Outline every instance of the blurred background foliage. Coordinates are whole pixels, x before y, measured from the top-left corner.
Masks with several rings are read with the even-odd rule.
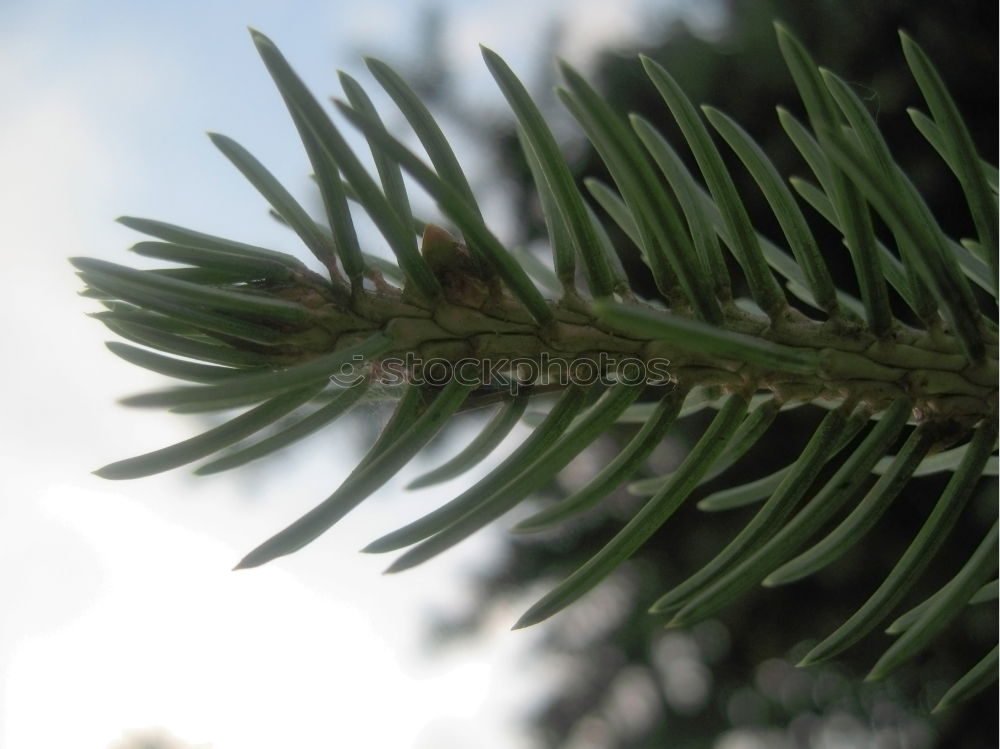
[[[710,559],[753,516],[754,508],[707,515],[693,506],[699,497],[730,484],[744,483],[781,467],[819,422],[816,408],[789,411],[749,455],[712,482],[603,586],[548,624],[527,674],[556,674],[527,720],[544,747],[725,747],[996,747],[996,688],[939,716],[928,716],[929,709],[991,646],[997,627],[995,605],[975,606],[928,651],[884,683],[864,684],[861,679],[888,643],[888,635],[871,635],[832,663],[798,670],[792,664],[863,602],[905,549],[943,487],[943,475],[914,480],[862,546],[822,572],[793,585],[756,592],[729,606],[720,618],[686,631],[669,631],[645,610],[662,592]],[[905,114],[905,107],[923,104],[903,59],[896,31],[906,29],[919,41],[942,71],[984,158],[997,163],[997,3],[967,1],[722,0],[714,2],[718,26],[693,30],[674,16],[640,46],[601,50],[592,61],[589,76],[619,112],[640,112],[671,137],[676,128],[636,58],[641,52],[664,64],[696,103],[710,103],[738,120],[761,144],[785,176],[808,172],[777,122],[774,107],[780,103],[799,115],[803,111],[775,42],[771,20],[781,18],[801,37],[817,61],[850,81],[875,116],[899,162],[910,172],[949,234],[969,237],[973,232],[960,190]],[[441,648],[474,634],[499,615],[511,618],[540,592],[579,566],[621,526],[641,500],[622,490],[577,521],[545,534],[506,537],[503,560],[476,578],[476,597],[461,614],[440,614],[427,634]],[[546,235],[541,212],[511,121],[484,114],[457,95],[442,41],[448,16],[430,9],[417,32],[423,48],[418,60],[393,60],[437,111],[487,148],[494,190],[516,218],[515,243],[530,247]],[[550,29],[551,46],[535,71],[518,71],[534,83],[536,99],[550,117],[578,176],[606,177],[600,160],[552,96],[561,28]],[[611,458],[633,430],[619,426],[570,465],[526,513],[575,490]],[[979,538],[995,517],[996,481],[986,478],[954,538]],[[960,567],[967,548],[944,548],[899,612],[919,602]],[[697,415],[653,456],[650,475],[671,470],[710,417]],[[759,230],[779,237],[772,215],[748,175],[734,162],[732,171]],[[852,274],[839,238],[817,220],[813,223],[837,281],[850,291]],[[639,257],[625,256],[635,290],[653,297],[655,290]]]
[[[108,746],[107,749],[211,749],[210,745],[204,744],[191,744],[179,739],[165,729],[159,728],[148,728],[144,729],[126,731],[120,738]]]

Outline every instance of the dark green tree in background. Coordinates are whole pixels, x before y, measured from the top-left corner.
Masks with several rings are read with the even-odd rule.
[[[877,637],[844,653],[834,664],[798,671],[792,664],[816,642],[817,634],[833,631],[843,620],[844,605],[859,605],[903,553],[948,477],[941,473],[916,480],[879,525],[878,538],[858,553],[795,585],[757,591],[691,634],[669,633],[642,605],[710,559],[752,516],[752,511],[732,511],[709,518],[690,505],[592,597],[549,626],[543,650],[564,678],[529,718],[544,746],[616,747],[709,747],[727,728],[742,729],[768,746],[830,746],[989,747],[997,745],[996,688],[930,721],[925,715],[947,685],[961,676],[996,630],[996,611],[985,605],[949,632],[948,642],[883,685],[856,686],[886,644]],[[821,63],[852,83],[950,235],[973,234],[965,201],[907,117],[904,109],[921,96],[893,40],[901,27],[918,38],[940,66],[985,159],[997,160],[997,5],[989,2],[818,2],[731,0],[724,2],[723,27],[705,37],[674,20],[664,20],[661,39],[652,45],[599,52],[593,77],[615,111],[641,113],[677,143],[682,137],[647,82],[637,54],[649,55],[673,73],[693,101],[710,103],[744,125],[783,174],[804,175],[809,170],[777,122],[776,102],[801,112],[793,82],[774,42],[772,18],[786,19]],[[504,562],[477,578],[477,598],[464,616],[439,618],[433,632],[440,645],[471,634],[491,620],[493,611],[545,583],[551,584],[578,567],[630,517],[640,500],[623,489],[571,526],[541,535],[508,536]],[[518,216],[524,245],[544,238],[546,231],[535,187],[512,123],[482,119],[456,99],[436,39],[447,17],[430,16],[423,58],[423,93],[454,120],[479,133],[493,128],[491,163],[506,171],[503,187]],[[738,464],[700,490],[700,496],[764,476],[781,467],[815,429],[820,414],[797,410],[781,416],[781,425]],[[773,215],[749,174],[732,159],[734,179],[756,225],[772,237],[781,234]],[[991,523],[996,482],[981,489],[982,512],[965,518],[955,535],[976,540]],[[605,165],[580,133],[572,148],[579,154],[573,165],[578,177],[607,176]],[[624,429],[591,449],[584,459],[600,466],[610,460],[634,432]],[[965,549],[949,548],[930,575],[939,586],[963,563]],[[559,116],[548,59],[542,61],[535,96]],[[849,289],[855,283],[847,253],[826,255],[839,286]],[[656,292],[638,255],[626,264],[630,278],[646,278],[645,294]],[[581,488],[564,477],[547,488],[552,501]],[[820,246],[831,247],[842,241],[832,226],[816,224]],[[691,429],[691,441],[706,428],[707,416]],[[618,248],[630,244],[609,222]],[[670,470],[673,459],[663,456],[659,468]],[[558,54],[557,26],[550,37]]]

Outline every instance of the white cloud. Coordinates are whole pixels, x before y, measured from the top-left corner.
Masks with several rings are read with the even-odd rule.
[[[8,722],[4,746],[20,749],[45,749],[56,746],[104,746],[126,729],[163,725],[188,742],[210,742],[214,749],[250,749],[275,747],[404,746],[432,715],[471,716],[483,700],[490,678],[489,664],[472,662],[430,681],[404,676],[392,646],[371,630],[366,617],[346,603],[323,597],[277,565],[243,575],[228,572],[236,550],[164,520],[124,496],[89,492],[66,486],[48,492],[42,507],[49,517],[91,540],[106,577],[85,611],[25,641],[7,670]]]

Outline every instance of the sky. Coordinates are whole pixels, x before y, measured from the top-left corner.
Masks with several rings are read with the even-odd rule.
[[[356,553],[366,542],[429,510],[469,482],[404,496],[399,489],[427,463],[408,469],[333,531],[302,552],[251,572],[229,571],[244,553],[327,495],[363,449],[356,431],[340,427],[243,475],[194,478],[183,470],[134,482],[110,483],[89,473],[105,463],[185,439],[205,426],[196,417],[124,409],[115,402],[124,395],[164,386],[161,378],[120,362],[102,346],[107,339],[65,258],[77,254],[131,262],[124,250],[140,238],[112,220],[122,214],[155,218],[303,255],[293,236],[267,217],[264,202],[208,141],[205,131],[224,132],[252,150],[302,201],[309,201],[308,165],[286,114],[249,40],[248,24],[270,35],[316,93],[335,93],[337,68],[369,84],[360,57],[366,52],[402,60],[419,50],[419,3],[391,0],[352,3],[221,1],[154,3],[5,0],[0,6],[0,248],[7,271],[2,315],[4,416],[0,421],[0,591],[6,612],[0,620],[0,745],[6,749],[104,748],[132,732],[159,727],[191,746],[233,749],[348,746],[418,748],[530,746],[514,720],[551,675],[527,653],[542,631],[508,632],[519,611],[512,607],[478,640],[443,653],[423,654],[419,646],[430,610],[456,610],[469,597],[469,570],[488,563],[500,549],[496,529],[484,533],[442,558],[404,575],[382,577],[386,560]],[[464,94],[496,107],[499,100],[479,57],[478,42],[493,46],[518,70],[535,70],[550,19],[567,19],[561,54],[583,65],[594,47],[642,36],[652,9],[673,6],[651,0],[511,0],[501,3],[447,1],[444,43]],[[388,413],[374,408],[364,415],[377,424]]]

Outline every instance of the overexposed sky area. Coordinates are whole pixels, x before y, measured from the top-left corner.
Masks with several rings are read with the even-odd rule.
[[[459,608],[468,591],[467,568],[486,563],[499,547],[491,530],[423,568],[396,577],[379,576],[389,560],[357,554],[362,545],[448,499],[465,483],[403,497],[396,480],[311,548],[259,570],[234,574],[228,570],[246,551],[325,497],[365,447],[344,424],[246,474],[193,479],[185,469],[134,482],[112,483],[89,474],[105,463],[185,439],[205,427],[198,417],[122,409],[114,401],[123,395],[165,385],[163,379],[121,362],[103,348],[104,328],[84,315],[96,306],[81,297],[67,256],[88,255],[130,263],[126,248],[141,238],[113,221],[120,214],[146,216],[303,255],[293,236],[266,216],[266,204],[204,137],[208,129],[232,136],[257,155],[297,196],[310,205],[307,161],[245,29],[249,24],[271,35],[316,93],[338,94],[335,70],[342,67],[365,83],[362,52],[402,61],[417,53],[420,3],[391,0],[366,2],[92,2],[5,0],[0,5],[0,248],[6,269],[2,319],[4,404],[0,435],[0,744],[5,749],[104,748],[131,732],[158,726],[192,746],[232,749],[339,747],[504,748],[530,745],[513,721],[546,676],[524,658],[535,632],[508,633],[516,608],[479,641],[441,655],[420,655],[418,644],[431,608]],[[548,21],[561,16],[567,23],[562,54],[581,62],[592,47],[641,35],[651,16],[673,5],[649,0],[511,0],[497,2],[440,2],[446,14],[446,54],[471,96],[498,99],[479,57],[479,41],[496,48],[517,69],[535,71]],[[387,417],[372,407],[372,422]]]

